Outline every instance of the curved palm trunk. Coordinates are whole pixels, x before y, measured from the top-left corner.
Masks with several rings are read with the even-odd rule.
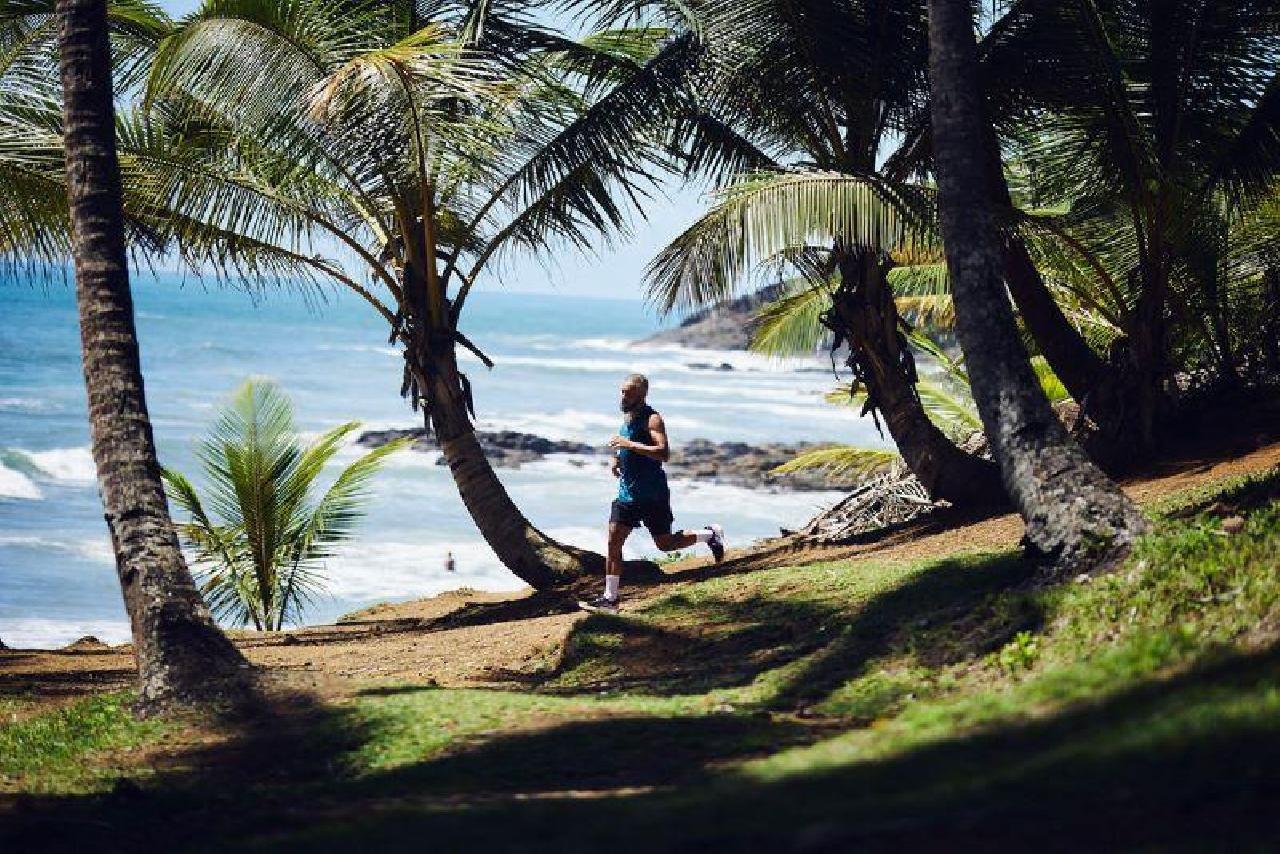
[[[1105,373],[1105,365],[1067,318],[1045,284],[1022,238],[1013,233],[1007,237],[1003,246],[1004,273],[1009,292],[1027,328],[1051,368],[1077,402],[1084,402]],[[989,190],[996,209],[1012,211],[1014,206],[1003,172],[1001,159],[997,156],[987,158]],[[999,144],[994,129],[988,126],[986,140],[989,150],[998,151]]]
[[[481,534],[503,564],[519,578],[537,590],[570,584],[586,576],[602,574],[606,563],[603,555],[557,542],[530,523],[514,503],[495,473],[478,440],[469,414],[465,391],[457,366],[451,334],[433,336],[436,347],[417,346],[420,375],[427,391],[430,422],[463,502]],[[632,580],[657,572],[656,565],[648,561],[629,561],[624,566]]]
[[[865,386],[874,408],[880,411],[906,465],[934,499],[944,499],[958,506],[992,506],[1007,501],[995,464],[959,449],[929,418],[915,390],[914,379],[904,367],[905,346],[898,329],[898,315],[879,259],[871,253],[842,257],[840,264],[842,284],[833,302],[831,319],[851,347],[850,363]]]
[[[991,149],[977,85],[975,43],[969,3],[964,0],[929,0],[931,110],[942,230],[953,283],[958,336],[967,359],[974,396],[1008,492],[1026,522],[1026,540],[1040,552],[1058,558],[1061,567],[1097,558],[1099,550],[1110,552],[1125,548],[1147,525],[1138,508],[1072,442],[1039,389],[1018,336],[1003,282],[1003,251],[998,235],[998,221],[987,181],[996,151]]]
[[[65,145],[78,304],[94,458],[126,608],[130,619],[139,676],[139,711],[148,714],[164,707],[211,699],[238,699],[246,687],[244,658],[212,622],[184,561],[168,511],[145,400],[127,271],[120,183],[116,150],[105,0],[58,0],[60,70],[64,96]]]
[[[1050,366],[1075,401],[1085,401],[1105,373],[1105,365],[1066,317],[1045,284],[1020,237],[1011,237],[1004,247],[1004,272],[1009,292],[1029,332]]]

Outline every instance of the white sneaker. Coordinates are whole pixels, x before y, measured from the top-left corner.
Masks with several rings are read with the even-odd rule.
[[[726,543],[723,528],[717,524],[712,524],[705,527],[710,531],[712,536],[707,542],[707,544],[712,553],[715,563],[719,563],[723,561],[726,548]]]

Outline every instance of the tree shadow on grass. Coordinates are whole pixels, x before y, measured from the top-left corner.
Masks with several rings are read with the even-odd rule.
[[[1268,849],[1275,842],[1275,799],[1280,793],[1280,716],[1247,713],[1251,699],[1280,689],[1280,653],[1272,651],[1238,657],[1167,680],[1148,681],[1129,691],[1026,723],[1011,722],[866,762],[851,754],[823,770],[796,773],[773,783],[738,775],[673,779],[685,787],[602,799],[525,796],[466,802],[465,808],[445,808],[441,801],[405,802],[372,813],[359,807],[362,798],[468,781],[498,780],[503,762],[517,780],[525,750],[563,750],[543,733],[526,735],[528,742],[456,756],[361,781],[344,791],[352,798],[353,815],[289,838],[272,837],[270,850],[418,850],[426,839],[440,850],[547,852],[764,851],[822,852],[947,850],[1019,851]],[[618,783],[603,761],[587,757],[588,770],[576,779],[596,784]],[[571,755],[580,756],[596,745],[599,731],[569,729]],[[636,760],[645,772],[630,778],[644,780],[664,769],[632,752],[617,756],[616,769]],[[643,726],[664,727],[696,740],[703,733],[683,721],[650,721]],[[522,782],[538,784],[545,796],[558,780],[533,774]],[[658,731],[633,730],[631,738],[656,738]],[[1232,704],[1238,714],[1221,714],[1221,704]],[[490,792],[518,790],[498,784]]]
[[[362,796],[382,796],[408,791],[424,797],[449,797],[519,793],[526,798],[566,792],[602,792],[690,784],[706,778],[716,764],[762,755],[791,746],[814,743],[832,730],[795,721],[775,721],[766,716],[719,714],[707,716],[670,717],[662,716],[628,717],[574,722],[452,746],[445,756],[369,777],[353,786]]]
[[[224,751],[191,750],[176,766],[115,795],[86,798],[27,798],[17,824],[0,832],[3,850],[144,850],[389,851],[452,850],[544,852],[717,851],[1065,850],[1263,848],[1274,843],[1274,800],[1280,793],[1280,718],[1259,702],[1280,690],[1280,653],[1273,649],[1237,657],[1027,722],[1006,722],[867,761],[847,750],[774,782],[714,770],[722,763],[813,741],[823,733],[795,723],[750,716],[616,719],[573,723],[462,746],[441,757],[357,777],[342,772],[341,756],[370,738],[360,719],[334,707],[242,735],[230,763]],[[589,792],[613,792],[613,798],[581,797]]]
[[[0,794],[0,851],[134,852],[173,850],[210,843],[209,835],[232,831],[246,823],[262,829],[277,822],[290,827],[299,802],[339,771],[345,755],[368,740],[367,726],[347,709],[321,703],[311,695],[264,682],[255,692],[256,702],[251,710],[200,717],[185,716],[174,719],[177,743],[146,746],[140,775],[126,771],[109,792],[83,795],[37,794]]]
[[[565,644],[563,657],[553,672],[539,677],[542,690],[559,694],[587,693],[608,687],[658,695],[686,694],[748,685],[768,671],[808,658],[795,673],[788,675],[767,705],[772,708],[788,708],[815,703],[864,670],[868,662],[893,651],[911,651],[922,664],[939,665],[983,655],[1003,645],[1018,631],[1037,627],[1044,617],[1034,599],[1019,590],[1032,577],[1035,566],[1015,556],[937,561],[905,583],[875,597],[853,612],[832,601],[804,602],[759,595],[740,600],[688,598],[677,593],[655,607],[679,613],[684,629],[661,628],[643,619],[643,610],[634,617],[593,617],[576,625]],[[607,661],[609,668],[591,667]]]

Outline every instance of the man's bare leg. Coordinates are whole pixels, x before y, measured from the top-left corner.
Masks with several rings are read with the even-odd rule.
[[[654,535],[653,539],[656,546],[664,551],[676,551],[695,544],[698,540],[696,534],[682,531],[680,532]]]
[[[623,547],[627,538],[633,529],[628,526],[610,522],[608,529],[608,537],[605,576],[605,598],[615,602],[619,599],[620,586],[623,563]]]
[[[662,550],[670,552],[682,549],[700,542],[708,544],[717,564],[723,559],[724,552],[723,531],[718,525],[712,525],[694,532],[682,531],[664,534],[655,534],[653,538],[655,545]]]

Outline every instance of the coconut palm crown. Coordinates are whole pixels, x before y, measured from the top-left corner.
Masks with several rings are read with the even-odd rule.
[[[170,499],[191,517],[178,527],[201,573],[202,591],[214,614],[237,625],[251,625],[260,630],[279,630],[288,622],[300,622],[305,608],[323,588],[322,562],[333,555],[335,547],[351,538],[369,494],[369,483],[389,455],[407,446],[407,439],[394,440],[366,454],[347,466],[319,499],[313,498],[318,477],[359,423],[341,423],[305,447],[296,432],[290,400],[273,383],[249,380],[238,389],[196,450],[209,486],[203,499],[187,476],[168,468],[163,474]]]
[[[207,3],[161,44],[148,79],[146,113],[125,130],[138,164],[135,212],[149,221],[164,221],[163,239],[192,264],[229,278],[263,281],[302,273],[317,281],[336,282],[360,295],[387,323],[388,337],[405,355],[401,391],[434,429],[466,506],[495,553],[519,578],[543,588],[603,565],[601,556],[558,544],[530,524],[504,491],[474,436],[472,384],[459,368],[456,347],[487,367],[493,364],[459,327],[470,291],[507,252],[590,246],[625,232],[631,203],[647,190],[647,126],[656,121],[651,106],[671,91],[657,84],[690,43],[653,28],[618,29],[571,41],[535,23],[532,3],[507,0],[407,4],[365,0],[219,0]]]

